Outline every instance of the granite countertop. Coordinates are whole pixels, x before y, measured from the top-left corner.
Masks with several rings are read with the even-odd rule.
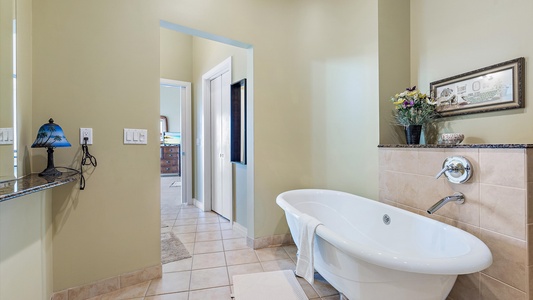
[[[38,192],[47,189],[66,184],[75,181],[79,178],[78,172],[72,171],[63,172],[62,175],[55,177],[42,177],[35,173],[16,179],[4,181],[0,182],[0,202],[6,201],[32,193]]]
[[[380,148],[513,148],[517,149],[524,148],[533,148],[533,144],[423,144],[425,145],[419,144],[412,145],[402,144],[381,144],[377,146]]]

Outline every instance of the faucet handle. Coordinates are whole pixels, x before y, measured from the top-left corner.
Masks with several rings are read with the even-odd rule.
[[[437,179],[441,177],[445,172],[451,170],[452,168],[451,169],[450,165],[445,165],[443,169],[435,176],[435,179]]]

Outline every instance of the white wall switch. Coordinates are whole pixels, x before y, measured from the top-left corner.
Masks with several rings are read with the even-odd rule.
[[[134,129],[124,128],[124,144],[147,144],[147,138],[148,140],[147,134],[147,130],[145,129]]]
[[[13,128],[0,128],[0,144],[6,145],[9,144],[13,144]]]
[[[87,144],[89,145],[93,144],[93,139],[92,128],[80,128],[80,144],[84,144],[84,139],[87,138]]]

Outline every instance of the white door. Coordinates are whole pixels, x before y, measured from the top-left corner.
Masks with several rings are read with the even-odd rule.
[[[221,75],[211,80],[210,86],[211,92],[211,117],[212,173],[212,210],[226,218],[231,220],[232,214],[232,166],[230,160],[230,138],[229,134],[230,114],[230,92],[231,76],[230,72],[226,72]]]

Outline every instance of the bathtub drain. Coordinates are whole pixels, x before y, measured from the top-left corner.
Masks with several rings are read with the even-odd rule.
[[[384,214],[382,219],[383,219],[384,224],[389,225],[391,221],[391,219],[389,215],[385,214]]]

